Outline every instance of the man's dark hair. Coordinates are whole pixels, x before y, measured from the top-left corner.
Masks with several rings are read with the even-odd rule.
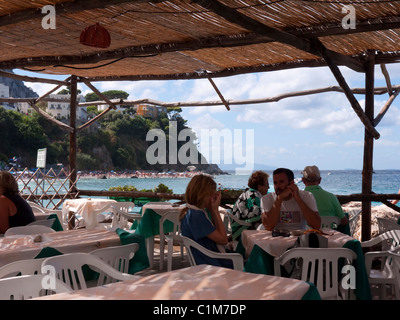
[[[289,181],[289,182],[293,180],[294,180],[294,174],[292,170],[285,168],[277,168],[277,169],[273,171],[273,175],[283,173],[285,173]]]

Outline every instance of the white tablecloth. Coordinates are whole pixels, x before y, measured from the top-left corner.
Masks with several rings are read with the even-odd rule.
[[[99,230],[92,230],[81,229],[77,230],[71,230],[42,234],[43,242],[33,242],[34,236],[20,236],[22,235],[0,238],[0,267],[14,261],[34,258],[46,247],[54,248],[62,253],[85,252],[90,252],[96,249],[105,247],[121,245],[120,239],[118,235],[115,231]]]
[[[175,210],[180,211],[184,209],[186,207],[183,205],[177,206],[172,203],[168,202],[155,202],[153,203],[149,203],[145,204],[142,208],[142,214],[144,214],[147,209],[151,209],[152,210],[161,216],[170,211]]]
[[[282,236],[276,237],[272,237],[272,232],[265,230],[246,230],[242,232],[241,240],[245,251],[246,257],[248,257],[253,249],[254,245],[258,245],[262,249],[272,256],[278,257],[282,254],[287,250],[293,246],[298,238],[297,236],[283,237]],[[321,230],[330,235],[322,235],[328,239],[328,247],[333,248],[338,247],[342,247],[347,242],[355,239],[347,235],[331,229],[324,229]]]
[[[65,200],[62,207],[63,219],[67,217],[69,212],[71,211],[83,217],[87,229],[95,229],[98,225],[98,214],[104,212],[113,212],[112,205],[117,204],[117,201],[109,199],[99,199],[83,198],[75,199]]]
[[[308,283],[298,280],[265,275],[260,275],[207,265],[200,265],[144,277],[138,280],[130,280],[93,288],[66,293],[51,295],[39,299],[67,300],[74,299],[105,299],[109,300],[114,299],[129,300],[127,299],[142,300],[212,300],[216,299],[229,300],[258,300],[262,299],[275,300],[301,300],[310,288]]]

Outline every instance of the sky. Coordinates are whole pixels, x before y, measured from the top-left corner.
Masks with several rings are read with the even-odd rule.
[[[224,106],[202,107],[183,107],[182,116],[196,133],[200,150],[210,163],[216,163],[221,169],[273,169],[279,167],[286,167],[293,170],[302,169],[308,165],[316,165],[322,170],[362,169],[363,161],[364,127],[343,93],[331,92],[285,99],[271,103],[232,106],[229,112]],[[318,67],[249,74],[213,79],[226,100],[254,99],[271,97],[285,93],[339,85],[327,67]],[[122,90],[129,93],[129,100],[148,98],[166,102],[220,100],[208,79],[195,80],[96,82],[92,83],[101,91],[112,90]],[[375,170],[400,169],[400,98],[397,98],[376,128],[381,137],[374,141],[374,156],[373,165]],[[365,76],[342,66],[342,74],[351,88],[364,87]],[[393,85],[400,84],[400,65],[388,64],[387,68]],[[28,86],[40,95],[49,91],[55,85],[24,82]],[[383,95],[375,95],[375,116],[379,112],[389,97],[387,93]],[[387,86],[379,65],[375,69],[375,86]],[[18,74],[63,79],[68,76],[57,76],[41,75],[18,70],[13,71]],[[78,84],[83,96],[91,91],[88,87]],[[356,95],[360,104],[364,109],[364,95]],[[210,137],[222,137],[219,144]]]

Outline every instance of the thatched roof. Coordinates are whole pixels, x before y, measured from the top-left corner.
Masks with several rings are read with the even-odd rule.
[[[400,2],[395,1],[271,0],[200,0],[146,1],[100,0],[52,1],[0,0],[0,40],[1,46],[0,69],[26,68],[30,70],[58,74],[72,74],[93,80],[116,79],[176,79],[206,77],[205,70],[213,77],[252,72],[282,69],[305,66],[317,66],[326,65],[323,52],[327,52],[337,65],[345,65],[357,71],[363,71],[366,50],[377,50],[375,63],[395,62],[400,54]],[[96,48],[83,45],[78,41],[83,28],[98,23],[108,30],[111,36],[111,46],[105,49]],[[41,12],[43,5],[54,4],[56,11],[56,29],[45,29],[41,26],[46,14]],[[344,29],[341,24],[347,13],[342,12],[345,5],[352,5],[356,15],[356,29]]]

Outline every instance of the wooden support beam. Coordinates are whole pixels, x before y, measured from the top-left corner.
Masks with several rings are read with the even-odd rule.
[[[41,109],[33,102],[29,102],[30,106],[37,112],[42,116],[48,120],[54,123],[62,129],[66,130],[71,133],[71,132],[75,131],[73,130],[75,129],[60,121],[59,121]]]
[[[112,109],[116,110],[117,108],[115,104],[103,94],[94,86],[88,81],[83,80],[83,81],[89,88],[93,90],[94,94],[95,93],[107,103]]]
[[[231,106],[238,105],[257,104],[275,102],[285,99],[294,97],[310,95],[331,92],[335,92],[344,93],[343,89],[339,86],[331,86],[327,87],[285,93],[270,97],[254,99],[231,100],[229,99],[225,101]],[[167,102],[151,99],[124,100],[120,99],[113,99],[111,100],[114,104],[125,105],[148,104],[170,108],[177,107],[194,107],[217,106],[223,105],[223,102],[219,100],[211,101],[189,101]],[[83,102],[79,103],[77,107],[82,107],[94,105],[99,105],[106,104],[104,100],[99,101]],[[387,93],[387,87],[374,87],[374,94],[379,95]],[[365,94],[365,88],[354,88],[350,89],[353,94]],[[400,91],[400,85],[392,86],[396,91]],[[2,100],[0,97],[0,103]]]
[[[388,90],[388,94],[390,98],[391,94],[392,96],[393,90],[389,74],[385,65],[386,64],[380,64],[381,69],[382,73],[384,76]]]
[[[374,140],[371,132],[365,127],[364,138],[364,154],[363,159],[362,182],[362,194],[372,194],[373,165],[373,156]],[[374,96],[373,92],[374,86],[374,52],[368,52],[366,56],[366,63],[365,86],[366,90],[365,99],[365,114],[371,123],[373,121],[374,113]],[[371,201],[362,201],[362,213],[361,236],[362,241],[368,241],[371,237]]]
[[[395,99],[398,95],[400,91],[398,90],[394,90],[390,96],[390,97],[382,108],[378,115],[377,115],[373,121],[373,125],[376,127],[382,119],[388,110]]]
[[[340,71],[337,65],[335,64],[330,55],[326,50],[322,43],[319,40],[315,39],[314,42],[319,49],[332,72],[340,86],[343,88],[345,94],[351,105],[353,109],[356,113],[365,127],[371,134],[374,139],[379,139],[380,135],[375,128],[372,123],[373,119],[369,119],[364,112],[359,103],[351,91],[348,85]],[[369,89],[373,95],[373,88],[367,89],[366,87],[367,93]]]
[[[107,113],[112,110],[114,109],[111,106],[105,110],[101,113],[99,114],[95,117],[79,127],[78,129],[77,127],[77,131],[80,131],[84,129],[89,126],[95,122],[99,119],[101,118]]]
[[[70,133],[69,142],[70,140],[69,159],[69,171],[71,172],[70,179],[70,186],[71,192],[77,192],[77,188],[74,184],[77,178],[77,168],[76,157],[77,153],[76,124],[76,120],[77,98],[77,77],[72,75],[71,80],[71,85],[70,89],[71,93],[70,112],[70,126],[75,130]]]
[[[70,84],[67,80],[63,81],[36,77],[24,76],[13,73],[0,70],[0,76],[4,77],[18,80],[28,82],[32,82],[36,83],[37,82],[42,83],[46,83],[59,85],[59,84],[67,86]]]
[[[225,99],[220,91],[213,80],[211,79],[213,78],[208,77],[208,79],[211,84],[216,92],[220,98],[222,102],[225,106],[228,111],[230,110],[230,108],[228,103]]]

